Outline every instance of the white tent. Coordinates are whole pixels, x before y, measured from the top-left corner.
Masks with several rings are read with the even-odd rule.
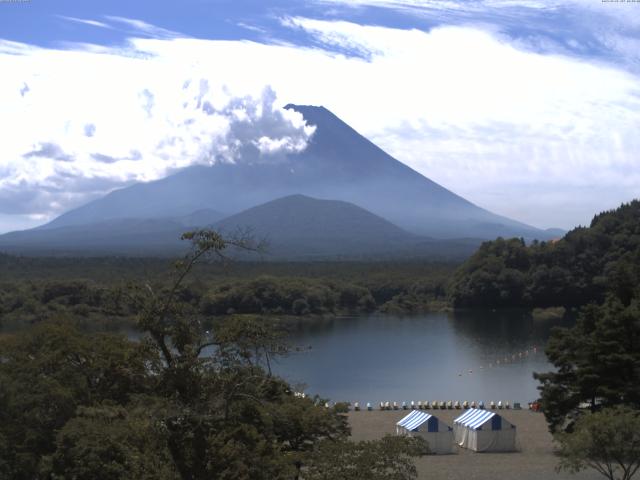
[[[398,435],[421,436],[427,441],[431,453],[442,454],[452,453],[453,447],[453,432],[452,428],[442,422],[436,417],[425,412],[417,410],[413,410],[396,424],[396,432]]]
[[[461,447],[470,449],[477,452],[499,452],[514,451],[516,448],[516,427],[495,412],[478,409],[471,409],[454,420],[454,432],[455,442]]]

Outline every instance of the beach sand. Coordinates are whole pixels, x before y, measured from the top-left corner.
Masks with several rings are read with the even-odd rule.
[[[500,410],[499,413],[517,427],[517,452],[509,453],[476,453],[457,447],[453,455],[431,455],[415,460],[420,479],[481,480],[543,480],[547,479],[564,480],[593,480],[603,478],[596,471],[588,470],[575,475],[566,472],[556,473],[555,468],[559,460],[553,454],[552,438],[547,429],[547,425],[542,414],[526,410]],[[370,440],[379,438],[385,434],[395,434],[395,423],[410,412],[406,411],[374,411],[349,412],[349,419],[354,440]],[[452,426],[454,418],[462,414],[462,410],[428,410],[442,421]]]

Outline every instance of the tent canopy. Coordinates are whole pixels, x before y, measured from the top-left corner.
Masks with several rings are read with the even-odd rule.
[[[414,410],[397,423],[397,427],[402,427],[410,431],[416,431],[421,426],[427,422],[427,432],[438,432],[438,419],[432,415],[418,410]]]
[[[453,447],[453,429],[439,420],[437,417],[422,411],[414,410],[396,423],[396,432],[398,435],[419,436],[423,438],[427,441],[431,453],[438,454],[447,454],[452,453]]]
[[[474,430],[480,430],[486,423],[491,422],[491,430],[502,430],[502,417],[496,413],[491,411],[478,409],[470,409],[462,415],[454,420],[454,424]]]

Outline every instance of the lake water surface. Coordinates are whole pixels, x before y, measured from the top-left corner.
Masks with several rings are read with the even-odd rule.
[[[371,402],[376,406],[380,401],[471,400],[520,402],[524,405],[538,397],[537,382],[532,378],[533,371],[542,372],[552,369],[544,354],[544,347],[551,328],[559,322],[537,321],[522,312],[470,312],[436,313],[410,317],[379,316],[302,320],[292,326],[291,342],[303,350],[278,361],[275,371],[293,384],[305,384],[307,394],[319,394],[334,401]]]
[[[277,361],[273,370],[299,389],[303,384],[305,393],[316,394],[333,401],[370,402],[376,406],[380,401],[473,401],[501,401],[519,402],[523,405],[538,398],[537,383],[532,376],[533,372],[544,372],[552,369],[544,354],[544,348],[552,327],[568,322],[533,320],[529,314],[519,311],[472,311],[450,313],[435,313],[413,316],[378,315],[324,319],[303,318],[289,323],[291,345],[301,349]],[[132,330],[122,330],[130,339],[140,339],[141,333]]]

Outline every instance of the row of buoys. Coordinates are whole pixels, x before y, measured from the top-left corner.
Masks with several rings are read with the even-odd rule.
[[[487,368],[497,367],[501,365],[505,365],[527,357],[531,354],[537,354],[537,346],[532,346],[531,348],[523,351],[517,352],[517,354],[507,355],[488,364]],[[468,374],[473,374],[473,370],[468,368]],[[463,376],[464,372],[460,372],[457,376]],[[479,369],[483,370],[485,366],[480,366]]]
[[[510,409],[511,405],[509,401],[504,402],[500,401],[497,402],[491,401],[487,407],[483,401],[477,402],[474,401],[470,402],[466,401],[461,402],[457,401],[435,401],[431,402],[427,401],[420,401],[416,402],[412,401],[410,403],[404,402],[400,404],[397,402],[387,402],[379,402],[379,410],[415,410],[438,409],[444,410],[451,409],[467,409],[471,408],[486,409]],[[521,409],[519,402],[514,402],[513,409]],[[354,405],[356,411],[361,410],[357,401]],[[371,404],[367,402],[367,410],[372,410]]]
[[[435,401],[431,402],[427,401],[409,402],[404,401],[400,403],[387,401],[379,403],[379,410],[420,410],[437,409],[446,410],[475,409],[511,409],[512,407],[509,401],[504,402],[500,401],[496,402],[492,401],[486,406],[484,402],[466,401],[461,402],[457,401]],[[347,405],[352,408],[357,412],[362,410],[359,402],[355,402]],[[373,407],[371,403],[367,402],[364,408],[368,411],[372,411]],[[513,409],[521,409],[520,402],[513,402]],[[331,407],[331,403],[327,402],[323,405],[327,408]],[[296,393],[295,395],[304,398],[304,394],[300,394]],[[532,408],[530,403],[529,408]]]
[[[537,354],[537,346],[532,346],[531,348],[526,350],[515,353],[511,355],[506,355],[501,359],[496,359],[495,364],[497,366],[502,364],[506,364],[514,362],[520,359],[528,357],[531,354]],[[487,367],[492,368],[494,365],[494,363],[489,363]]]

